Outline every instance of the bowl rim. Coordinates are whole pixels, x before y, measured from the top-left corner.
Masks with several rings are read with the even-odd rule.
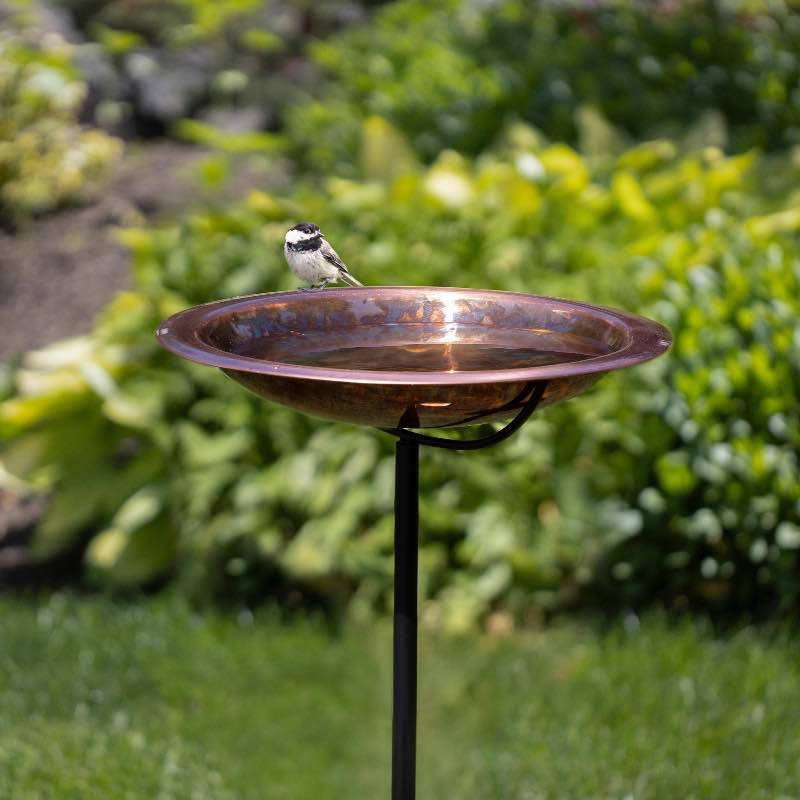
[[[330,382],[406,385],[462,385],[552,379],[612,371],[648,361],[660,355],[670,347],[673,339],[669,330],[658,322],[612,308],[561,298],[491,289],[420,286],[366,286],[362,288],[343,287],[323,290],[326,296],[359,293],[366,300],[385,294],[418,294],[422,293],[457,294],[465,299],[490,297],[515,298],[537,304],[545,303],[562,312],[579,309],[621,330],[625,336],[622,345],[612,352],[575,361],[529,367],[454,372],[444,371],[384,371],[311,366],[269,361],[231,353],[209,344],[199,336],[210,324],[234,310],[249,310],[279,300],[309,300],[309,292],[301,290],[265,293],[235,297],[194,306],[172,315],[158,326],[156,337],[165,349],[184,359],[225,370],[279,377]]]

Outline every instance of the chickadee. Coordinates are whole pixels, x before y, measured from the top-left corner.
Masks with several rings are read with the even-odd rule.
[[[294,226],[285,234],[284,253],[289,266],[293,273],[303,281],[310,283],[312,287],[324,288],[329,283],[340,280],[354,287],[364,286],[350,274],[346,266],[325,238],[316,224],[305,221]]]

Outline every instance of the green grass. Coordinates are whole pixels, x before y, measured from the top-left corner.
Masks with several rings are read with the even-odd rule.
[[[56,597],[36,605],[6,599],[0,602],[0,798],[290,798],[388,798],[389,749],[390,637],[386,626],[334,635],[316,623],[283,623],[267,612],[242,618],[193,614],[178,601],[163,599],[125,606],[102,600]],[[423,632],[420,650],[419,798],[530,800],[544,798],[787,798],[800,796],[800,664],[797,642],[787,633],[775,634],[749,629],[718,639],[700,624],[671,625],[653,616],[633,632],[574,624],[502,640],[479,637],[454,642]]]

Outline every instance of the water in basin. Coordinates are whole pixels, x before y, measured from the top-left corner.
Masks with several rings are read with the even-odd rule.
[[[528,341],[509,340],[504,337],[490,341],[378,341],[365,345],[362,340],[353,341],[343,337],[315,333],[284,337],[258,339],[236,350],[240,354],[257,359],[297,365],[330,368],[384,371],[429,372],[462,372],[524,368],[577,361],[596,356],[599,352],[574,352],[578,348],[556,349],[539,346],[536,337],[527,337]]]

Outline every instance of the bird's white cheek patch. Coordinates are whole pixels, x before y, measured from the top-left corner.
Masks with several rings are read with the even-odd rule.
[[[308,240],[313,235],[302,232],[298,230],[289,230],[286,234],[285,239],[285,243],[290,244],[296,244],[300,242]]]

